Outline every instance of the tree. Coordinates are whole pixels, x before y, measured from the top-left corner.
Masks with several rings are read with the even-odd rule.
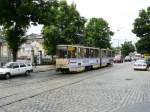
[[[8,46],[12,53],[13,57],[13,61],[16,61],[17,57],[17,53],[19,49],[20,45],[22,45],[26,40],[26,38],[24,36],[27,29],[31,24],[36,25],[39,23],[39,24],[43,24],[47,22],[46,20],[45,22],[45,17],[49,16],[48,14],[47,16],[48,7],[55,1],[49,1],[45,2],[42,0],[0,0],[0,25],[2,25],[4,30],[5,39],[8,45]],[[48,20],[51,21],[51,20],[52,19]]]
[[[123,45],[122,43],[121,52],[124,56],[130,55],[128,54],[135,51],[135,48],[131,41],[127,42],[126,40]]]
[[[150,38],[141,38],[138,42],[137,41],[135,45],[136,45],[137,52],[144,54],[145,53],[149,53],[150,55]]]
[[[122,47],[112,47],[113,54],[120,54],[121,48]]]
[[[135,19],[133,26],[134,24],[134,29],[131,31],[136,34],[136,36],[140,38],[140,39],[136,44],[137,50],[142,53],[150,53],[150,46],[149,48],[150,44],[150,7],[148,7],[147,10],[144,10],[144,9],[139,12],[139,17]]]
[[[44,26],[43,33],[44,43],[43,41],[44,48],[47,52],[47,54],[55,55],[56,53],[56,46],[59,42],[60,41],[62,40],[59,40],[59,34],[58,29],[54,26],[50,25],[52,26],[47,27],[49,26],[45,27]]]
[[[25,34],[25,30],[21,29],[16,26],[5,30],[4,33],[5,31],[4,36],[6,41],[12,53],[13,57],[13,61],[16,61],[17,55],[17,51],[18,53],[19,48],[22,44],[26,42],[27,39],[24,37],[22,36]]]
[[[79,13],[76,9],[76,8],[75,4],[68,5],[66,1],[61,1],[58,3],[58,7],[55,10],[55,22],[49,24],[44,26],[42,32],[44,40],[44,46],[48,54],[55,55],[56,53],[56,45],[61,44],[79,44],[83,43],[83,39],[84,39],[83,35],[84,31],[84,25],[86,21],[84,17],[81,17]]]
[[[113,34],[112,30],[111,32],[107,22],[104,19],[100,18],[92,18],[87,24],[86,28],[85,29],[85,38],[86,36],[85,43],[89,46],[93,46],[103,48],[110,48],[111,46],[111,42],[110,44],[111,38],[111,37]]]
[[[147,10],[144,10],[144,9],[139,12],[139,17],[135,19],[134,23],[133,26],[134,24],[134,29],[131,31],[136,34],[137,37],[144,38],[150,38],[150,7],[148,7]]]

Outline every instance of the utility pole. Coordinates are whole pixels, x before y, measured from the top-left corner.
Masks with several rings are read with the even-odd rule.
[[[34,61],[34,50],[32,46],[31,53],[31,64],[35,64]]]
[[[112,39],[118,42],[116,43],[119,45],[117,45],[119,49],[120,45],[120,40],[118,39]]]

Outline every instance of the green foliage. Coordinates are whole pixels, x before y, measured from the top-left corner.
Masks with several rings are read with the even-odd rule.
[[[56,53],[56,46],[59,42],[60,41],[58,37],[59,37],[59,33],[57,28],[56,27],[51,25],[51,26],[44,27],[43,30],[43,36],[44,40],[43,44],[45,49],[47,52],[47,54],[55,55]]]
[[[137,52],[142,53],[142,54],[145,53],[150,53],[150,38],[142,38],[135,44],[136,46]]]
[[[136,34],[137,37],[140,37],[140,39],[136,44],[137,51],[140,53],[150,53],[150,7],[148,7],[147,10],[144,10],[144,9],[139,12],[139,16],[136,20],[135,18],[134,27],[135,28],[131,31]]]
[[[4,31],[5,33],[4,32],[5,36],[4,36],[6,41],[9,46],[9,48],[10,48],[13,55],[14,62],[16,60],[17,56],[17,52],[19,48],[22,44],[26,42],[27,39],[24,37],[23,36],[25,32],[25,30],[17,27],[13,27],[9,29],[7,29]]]
[[[48,10],[49,12],[49,8],[55,1],[53,0],[45,2],[42,0],[0,0],[0,25],[2,25],[3,26],[6,39],[6,41],[13,55],[13,61],[16,61],[17,55],[17,53],[21,44],[25,42],[26,39],[24,38],[23,37],[27,29],[31,24],[36,25],[39,23],[40,24],[45,24],[47,23],[47,19],[44,18],[48,18],[46,17],[51,16],[53,15],[47,15]],[[52,21],[52,19],[49,19],[49,21]]]
[[[44,26],[42,33],[43,33],[44,41],[44,46],[48,54],[50,54],[54,55],[56,53],[55,48],[56,50],[56,45],[61,44],[82,44],[84,39],[83,37],[84,29],[84,25],[86,21],[85,18],[81,17],[79,13],[76,9],[76,8],[75,4],[68,5],[66,1],[61,1],[58,3],[58,7],[55,7],[55,16],[52,16],[55,18],[55,22],[49,24]]]
[[[111,32],[107,22],[104,19],[100,18],[92,18],[88,23],[85,30],[85,38],[86,36],[85,43],[89,46],[93,46],[103,48],[110,48],[111,46],[111,42],[110,44],[111,38],[111,37],[113,34],[112,30]]]
[[[136,20],[135,18],[134,27],[135,28],[131,31],[136,34],[137,37],[144,38],[142,37],[150,38],[150,7],[148,7],[147,10],[141,10],[139,14],[139,16]]]
[[[119,54],[121,50],[121,47],[114,47],[113,49],[112,47],[113,53],[114,54]]]
[[[126,56],[129,55],[130,52],[134,52],[135,50],[135,48],[131,41],[130,42],[126,42],[126,40],[123,45],[122,43],[121,51],[122,55]]]

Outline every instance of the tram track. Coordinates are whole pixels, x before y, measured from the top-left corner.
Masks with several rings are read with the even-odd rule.
[[[93,71],[89,71],[87,76],[86,73],[86,72],[79,74],[71,75],[73,74],[67,75],[57,75],[52,79],[45,80],[41,81],[42,82],[37,84],[40,85],[40,86],[33,89],[29,89],[28,91],[17,92],[14,94],[13,94],[3,97],[0,98],[0,108],[2,108],[3,107],[14,103],[17,102],[28,99],[29,98],[35,97],[39,95],[49,91],[53,91],[64,87],[73,85],[85,80],[90,79],[90,78],[99,76],[99,72],[99,70],[96,70],[97,73],[98,71],[98,73],[95,74],[93,72]],[[100,74],[102,75],[106,74],[108,72],[112,71],[116,69],[120,69],[122,67],[116,67],[118,68],[114,67],[116,68],[104,68],[103,71],[101,71],[100,72],[103,72]],[[55,85],[55,83],[57,84],[59,82],[63,81],[63,83],[59,85],[52,88],[47,88],[51,83],[53,79],[56,79],[53,84]],[[8,99],[11,99],[16,96],[23,95],[21,94],[26,95],[24,94],[29,93],[34,91],[36,92],[32,94],[29,94],[25,96],[19,98],[19,97],[13,100],[8,101],[10,100]],[[6,102],[3,101],[7,100],[6,101]],[[89,73],[90,72],[92,73]],[[44,88],[46,89],[43,89]]]
[[[12,79],[8,80],[10,81],[5,80],[1,80],[0,83],[0,89],[8,88],[15,87],[19,86],[32,84],[42,82],[48,80],[52,79],[50,80],[52,80],[58,77],[59,77],[58,74],[59,73],[54,73],[56,74],[53,74],[47,77],[44,77],[36,79],[34,78],[36,77],[29,76],[22,79],[24,80],[20,79],[16,79],[18,80]],[[31,79],[29,80],[28,81],[29,78]],[[32,77],[32,80],[31,78]]]

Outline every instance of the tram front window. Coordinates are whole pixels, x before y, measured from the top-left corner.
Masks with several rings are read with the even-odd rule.
[[[76,47],[59,47],[57,50],[58,59],[59,58],[77,58],[77,51]]]
[[[78,57],[77,52],[77,48],[75,47],[68,47],[68,58],[77,58]]]
[[[57,52],[58,58],[67,58],[68,55],[67,50],[66,48],[58,48]]]

